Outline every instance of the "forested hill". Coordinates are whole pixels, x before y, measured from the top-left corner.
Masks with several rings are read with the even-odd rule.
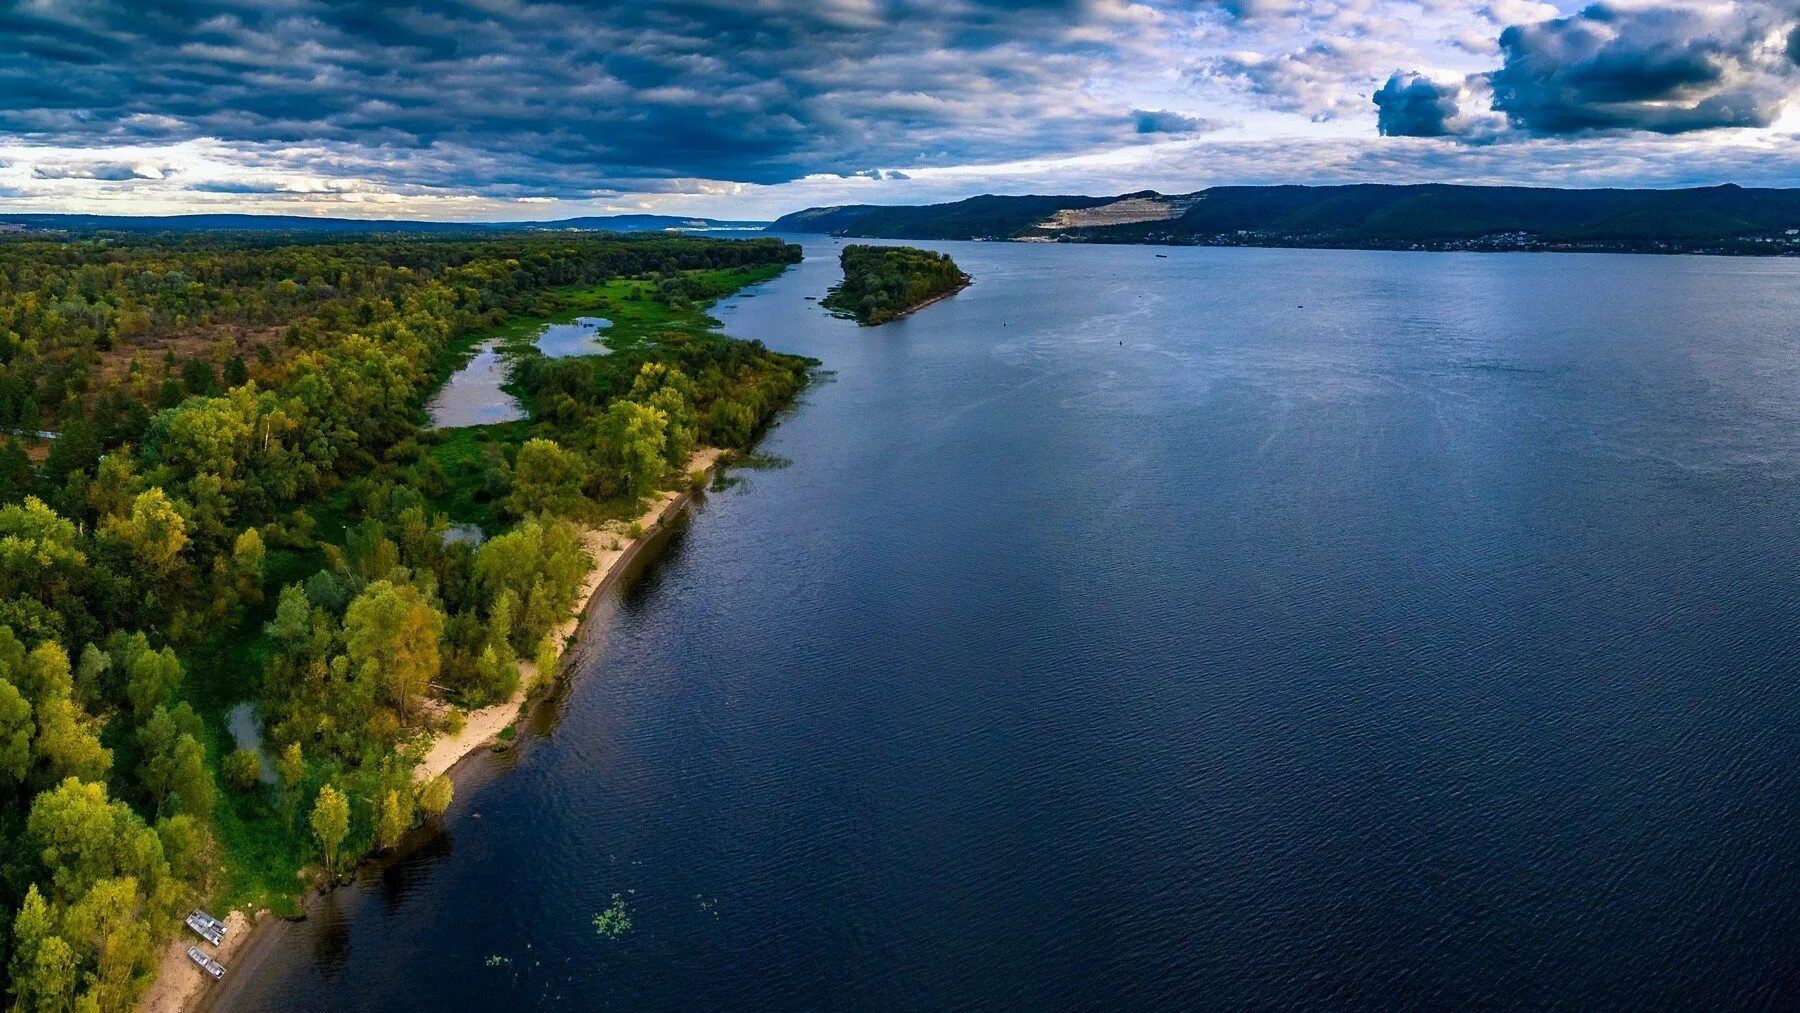
[[[163,216],[131,216],[43,213],[0,213],[0,232],[8,231],[8,225],[29,230],[144,233],[237,231],[242,232],[339,233],[485,233],[554,230],[631,232],[670,231],[757,230],[767,223],[756,221],[729,221],[705,218],[644,214],[584,217],[546,221],[510,222],[473,222],[326,218],[294,215],[202,214]]]
[[[1367,184],[1339,186],[1226,186],[1180,195],[1141,192],[1114,197],[1056,196],[982,196],[952,203],[911,207],[853,206],[808,209],[778,218],[769,231],[903,239],[964,239],[1406,249],[1532,249],[1769,254],[1800,252],[1800,189],[1750,189],[1734,185],[1676,190],[1644,190]]]
[[[866,325],[878,325],[905,315],[965,288],[971,279],[947,255],[905,246],[849,245],[839,255],[844,279],[820,304]]]

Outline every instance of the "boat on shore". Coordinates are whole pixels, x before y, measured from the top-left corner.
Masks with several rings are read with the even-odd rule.
[[[217,961],[203,952],[196,946],[190,946],[187,950],[187,956],[204,972],[215,980],[222,979],[227,969]]]
[[[214,946],[222,946],[226,930],[226,924],[203,911],[196,909],[186,917],[185,924],[197,934]]]

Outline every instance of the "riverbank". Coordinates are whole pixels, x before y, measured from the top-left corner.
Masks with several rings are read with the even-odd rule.
[[[948,299],[969,287],[972,283],[973,278],[965,274],[962,282],[955,287],[909,307],[897,313],[883,322],[887,323],[904,318],[941,301]]]
[[[695,451],[683,472],[691,480],[656,494],[633,522],[612,522],[596,527],[581,527],[581,538],[593,564],[578,591],[579,608],[553,628],[551,635],[566,649],[598,597],[613,588],[661,529],[681,513],[713,476],[724,452],[705,446]],[[229,969],[224,982],[211,982],[185,954],[196,938],[178,934],[166,947],[154,984],[137,1004],[141,1013],[187,1013],[212,1008],[234,991],[234,986],[251,972],[282,934],[276,930],[287,923],[264,910],[251,915],[236,910],[227,913],[227,942],[213,955]],[[464,760],[492,747],[523,714],[533,695],[545,685],[532,660],[521,661],[519,687],[508,701],[468,713],[460,731],[436,737],[414,769],[414,779],[422,783],[443,774],[453,777]],[[634,539],[627,534],[634,526],[640,533]]]
[[[576,594],[582,608],[552,629],[551,636],[566,647],[597,595],[611,586],[655,532],[693,499],[692,486],[658,493],[635,523],[643,533],[633,540],[625,535],[631,526],[614,523],[597,528],[585,527],[580,532],[587,553],[595,563]],[[518,688],[510,700],[468,713],[461,731],[439,737],[414,769],[415,780],[424,781],[449,772],[465,757],[496,742],[500,734],[513,723],[541,682],[534,660],[523,660],[519,664],[521,674]],[[690,459],[684,473],[711,478],[722,451],[715,448],[700,448]]]

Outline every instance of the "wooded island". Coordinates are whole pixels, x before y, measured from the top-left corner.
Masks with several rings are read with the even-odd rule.
[[[971,279],[947,255],[905,246],[858,245],[845,246],[840,256],[844,278],[820,304],[868,326],[878,325],[905,315],[967,287]]]

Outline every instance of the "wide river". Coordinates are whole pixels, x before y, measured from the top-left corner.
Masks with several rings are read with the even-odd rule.
[[[741,471],[587,627],[569,688],[512,753],[467,764],[443,827],[324,901],[227,994],[237,1009],[690,1009],[1503,1006],[1791,1006],[1800,1002],[1800,261],[1583,255],[1482,255],[940,243],[977,279],[970,289],[897,324],[861,330],[810,303],[838,277],[833,241],[810,237],[806,263],[718,310],[730,333],[822,359],[829,371],[763,444],[789,466]],[[624,932],[595,931],[607,908],[629,917]]]

